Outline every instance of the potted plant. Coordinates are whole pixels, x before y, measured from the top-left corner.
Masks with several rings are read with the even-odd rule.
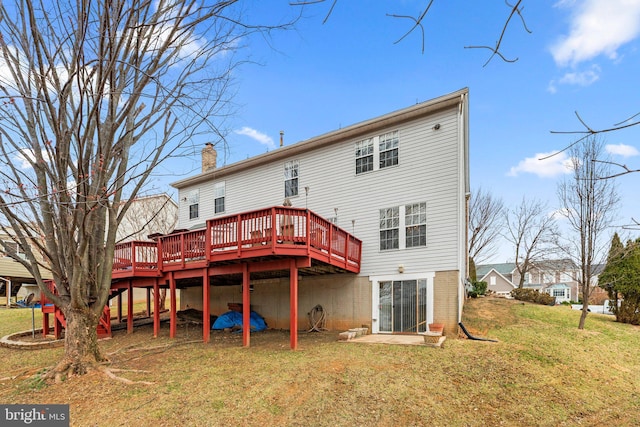
[[[443,334],[444,326],[444,324],[440,323],[431,323],[427,326],[429,327],[429,332],[433,332],[438,333],[441,335]]]

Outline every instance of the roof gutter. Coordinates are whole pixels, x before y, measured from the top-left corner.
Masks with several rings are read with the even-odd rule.
[[[464,98],[469,89],[465,88],[456,92],[369,120],[362,122],[303,141],[263,154],[181,180],[171,183],[173,187],[179,189],[209,181],[215,178],[220,178],[239,171],[255,167],[329,145],[360,137],[377,131],[386,128],[412,121],[439,111],[455,107],[464,102]]]

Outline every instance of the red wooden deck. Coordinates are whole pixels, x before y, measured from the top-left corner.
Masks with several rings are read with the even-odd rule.
[[[159,237],[155,242],[143,241],[126,242],[116,246],[112,278],[117,279],[164,276],[169,272],[184,271],[212,266],[261,260],[263,262],[283,257],[301,257],[313,260],[314,264],[330,266],[348,272],[358,273],[360,269],[361,241],[329,221],[306,209],[287,207],[274,207],[208,220],[205,228],[181,232]]]
[[[154,312],[154,337],[158,334],[160,325],[158,301],[154,297],[154,307],[150,307],[149,296],[151,288],[157,296],[161,286],[169,289],[170,312],[171,316],[170,336],[174,338],[176,331],[176,289],[178,280],[200,279],[200,283],[208,283],[211,277],[242,277],[243,303],[243,346],[249,346],[249,312],[250,302],[249,285],[251,273],[256,277],[290,276],[290,306],[291,348],[297,348],[298,274],[329,274],[339,272],[359,273],[360,269],[361,253],[361,241],[329,221],[306,209],[280,206],[207,220],[205,228],[174,233],[158,237],[153,241],[136,241],[119,244],[115,248],[112,278],[112,295],[119,295],[124,289],[129,291],[127,326],[129,332],[133,331],[132,292],[134,287],[148,288],[147,313]],[[203,341],[209,341],[209,304],[203,303]],[[209,286],[203,286],[203,302],[209,301]],[[120,317],[120,298],[118,298],[118,312]]]

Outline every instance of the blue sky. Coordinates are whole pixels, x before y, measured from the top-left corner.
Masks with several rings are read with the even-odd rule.
[[[575,111],[594,129],[605,129],[640,112],[640,41],[640,0],[524,0],[523,14],[530,34],[516,17],[507,28],[501,50],[506,57],[519,60],[509,64],[495,57],[484,67],[491,51],[464,46],[494,44],[510,11],[503,1],[483,2],[455,0],[436,0],[425,19],[424,54],[420,32],[416,30],[399,43],[394,43],[412,25],[409,20],[386,16],[390,14],[417,16],[428,1],[420,0],[382,1],[338,1],[326,24],[322,23],[333,1],[306,6],[295,30],[273,33],[269,39],[254,37],[247,40],[247,50],[253,63],[243,65],[236,73],[236,114],[227,123],[230,129],[225,152],[219,152],[219,167],[277,148],[281,129],[287,145],[467,87],[470,91],[471,187],[483,187],[512,207],[524,196],[548,201],[550,212],[557,206],[556,185],[564,176],[565,155],[558,155],[545,162],[538,161],[542,154],[560,150],[576,138],[572,135],[555,135],[550,132],[583,130]],[[605,135],[613,160],[640,169],[640,126]],[[623,202],[618,224],[630,224],[632,216],[640,220],[640,204],[634,187],[640,180],[640,174],[631,174],[616,179]],[[285,1],[271,1],[254,4],[250,17],[273,22],[286,20],[301,10]],[[186,175],[176,174],[174,181],[198,172],[199,151],[179,167]],[[506,261],[510,254],[507,247],[499,253],[496,261]]]

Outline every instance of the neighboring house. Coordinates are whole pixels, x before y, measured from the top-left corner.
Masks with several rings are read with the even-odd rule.
[[[511,295],[511,291],[518,287],[512,282],[513,272],[515,269],[515,263],[502,263],[477,266],[476,275],[479,281],[483,281],[487,283],[487,290],[498,296],[507,297]]]
[[[5,251],[6,246],[7,251],[16,252],[18,256],[23,257],[24,255],[15,241],[11,238],[10,234],[0,232],[0,240],[2,240],[2,245],[0,245],[0,296],[6,297],[9,288],[9,297],[6,301],[7,306],[19,300],[24,298],[31,293],[35,295],[33,301],[39,301],[40,297],[40,293],[35,280],[29,271],[19,262],[10,257]],[[43,269],[40,270],[43,278],[48,279],[52,278],[50,272]],[[37,256],[39,253],[34,247],[34,252]]]
[[[116,242],[121,242],[135,240],[149,240],[148,236],[154,233],[168,234],[176,228],[178,217],[178,205],[168,194],[161,194],[142,197],[133,200],[123,219],[118,228],[116,236]]]
[[[139,241],[150,240],[150,236],[156,234],[166,234],[170,233],[176,229],[178,218],[178,204],[166,193],[135,198],[124,216],[117,230],[116,237],[116,243],[132,241]],[[145,289],[134,289],[133,294],[136,301],[143,300],[146,296]],[[126,291],[122,296],[127,297]],[[121,300],[121,297],[119,297],[118,304]],[[164,294],[161,299],[164,301]]]
[[[533,262],[529,271],[525,276],[524,288],[533,289],[550,294],[556,298],[556,303],[578,301],[581,297],[578,279],[579,275],[579,269],[571,259],[560,259],[558,260],[545,260]],[[477,278],[488,283],[488,289],[495,291],[499,288],[502,293],[506,288],[505,281],[514,288],[518,287],[520,276],[514,263],[478,265],[477,269]],[[597,276],[602,270],[602,266],[598,264],[595,268],[596,275],[594,278],[592,295],[590,299],[591,303],[598,303],[607,298],[606,292],[597,286]],[[497,291],[497,295],[503,295]],[[492,287],[492,280],[495,285]]]
[[[468,138],[468,89],[459,91],[382,116],[291,145],[281,147],[264,154],[223,167],[215,168],[215,150],[209,143],[203,151],[203,173],[171,184],[179,190],[179,229],[201,229],[208,219],[227,216],[281,204],[286,198],[294,207],[306,208],[342,227],[362,241],[360,274],[314,275],[312,269],[301,274],[298,293],[300,311],[306,313],[320,303],[326,314],[328,329],[342,329],[370,325],[373,333],[422,332],[430,322],[445,323],[445,329],[452,333],[460,320],[464,298],[464,281],[467,276],[467,197],[469,193]],[[251,307],[265,317],[269,327],[289,328],[289,277],[276,277],[269,279],[252,280]],[[219,314],[226,311],[229,303],[239,302],[242,295],[240,280],[228,286],[210,286],[211,313]],[[202,309],[203,288],[189,287],[180,291],[180,307]],[[298,329],[307,329],[306,318],[298,319]]]
[[[532,262],[532,265],[528,273],[529,274],[528,281],[525,285],[525,287],[538,289],[551,295],[556,297],[556,304],[565,301],[577,300],[579,296],[579,285],[577,280],[579,271],[578,268],[572,260],[568,259],[559,259],[557,260],[544,260]],[[556,287],[552,286],[561,284],[564,286]],[[520,276],[515,274],[516,279]]]

